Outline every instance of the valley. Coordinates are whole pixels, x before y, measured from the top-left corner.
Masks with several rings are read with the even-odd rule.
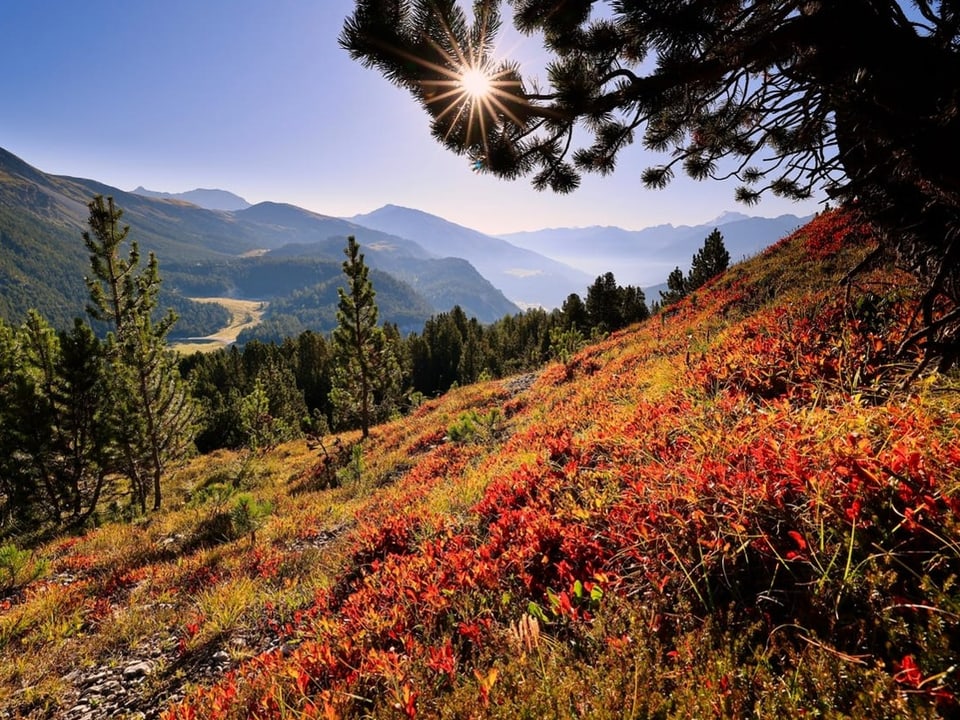
[[[261,321],[269,303],[256,300],[245,300],[221,297],[199,298],[194,297],[189,300],[199,303],[213,303],[223,306],[230,314],[230,323],[213,334],[204,337],[182,339],[170,345],[172,349],[181,354],[188,354],[194,352],[211,352],[227,346],[235,342],[242,331],[256,327]]]

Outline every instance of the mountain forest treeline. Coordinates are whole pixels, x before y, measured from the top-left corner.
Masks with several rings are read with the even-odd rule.
[[[585,299],[572,293],[558,310],[530,309],[484,325],[457,306],[428,318],[421,331],[403,335],[394,323],[382,325],[383,351],[394,369],[391,381],[378,391],[369,411],[370,422],[377,423],[415,408],[423,401],[458,386],[535,370],[554,358],[566,358],[586,345],[587,341],[650,316],[642,289],[618,285],[612,272],[604,274],[588,288]],[[252,436],[241,418],[252,393],[265,393],[268,410],[260,419],[268,428],[260,431],[278,442],[300,433],[362,426],[357,413],[338,411],[336,393],[330,394],[343,363],[336,360],[337,344],[324,334],[309,330],[277,342],[253,341],[209,353],[197,353],[180,359],[180,370],[204,408],[203,425],[195,441],[201,453],[224,447],[243,447]]]
[[[593,340],[650,316],[642,289],[618,285],[612,272],[597,277],[583,298],[573,293],[555,310],[531,309],[485,325],[458,307],[429,317],[420,332],[403,333],[396,323],[379,324],[374,279],[354,238],[348,238],[343,267],[347,288],[338,287],[337,327],[328,335],[312,330],[287,333],[280,342],[252,341],[210,353],[179,357],[166,346],[178,316],[172,308],[161,314],[161,280],[157,258],[151,253],[145,267],[113,200],[97,196],[90,204],[89,231],[82,234],[90,257],[88,319],[76,319],[71,330],[58,330],[36,310],[19,328],[0,322],[0,524],[7,533],[42,524],[81,525],[107,508],[108,515],[121,517],[161,508],[160,477],[194,450],[205,453],[221,448],[263,449],[304,434],[359,428],[366,437],[370,426],[406,412],[456,386],[535,370],[554,358],[565,360]],[[722,236],[708,238],[705,248],[722,249]],[[323,278],[317,288],[330,287],[330,278]]]

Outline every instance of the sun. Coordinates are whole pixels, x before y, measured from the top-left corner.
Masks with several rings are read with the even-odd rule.
[[[405,51],[400,52],[404,59],[423,68],[425,77],[418,79],[419,93],[433,118],[435,132],[439,131],[445,142],[453,136],[462,149],[469,149],[471,156],[485,157],[489,154],[488,139],[498,132],[507,132],[506,126],[523,127],[525,122],[522,106],[526,102],[516,66],[494,60],[495,51],[487,37],[490,18],[486,12],[479,20],[481,27],[465,35],[453,31],[447,23],[444,14],[435,9],[437,24],[442,31],[443,37],[433,37],[424,33],[423,39],[435,53],[435,58],[428,60]],[[482,169],[484,165],[475,163],[475,169]]]
[[[472,67],[468,67],[462,71],[459,80],[459,84],[465,94],[472,99],[479,99],[484,98],[490,94],[493,88],[492,81],[489,75],[480,68]]]

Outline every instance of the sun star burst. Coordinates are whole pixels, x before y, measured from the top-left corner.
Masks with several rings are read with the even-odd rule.
[[[459,85],[468,96],[473,99],[480,99],[486,97],[493,89],[491,78],[483,69],[475,67],[468,67],[462,71],[459,81]]]
[[[502,64],[498,66],[490,57],[485,37],[486,25],[482,26],[480,39],[459,36],[453,32],[443,16],[438,12],[437,19],[444,36],[436,38],[425,36],[426,41],[436,53],[437,60],[427,60],[411,52],[400,53],[406,60],[419,65],[433,77],[420,80],[422,96],[435,122],[443,133],[444,138],[459,137],[463,147],[474,160],[474,170],[480,170],[485,166],[483,160],[489,153],[488,141],[492,133],[501,132],[507,123],[518,127],[524,124],[522,105],[524,101],[520,82],[513,67]]]

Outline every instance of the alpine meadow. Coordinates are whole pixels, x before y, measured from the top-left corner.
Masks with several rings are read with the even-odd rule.
[[[337,28],[339,51],[426,112],[431,137],[481,183],[529,179],[536,189],[573,198],[596,176],[636,174],[636,194],[654,198],[682,172],[706,184],[733,181],[737,201],[823,198],[820,211],[744,253],[749,218],[700,226],[654,287],[623,278],[630,252],[602,228],[552,229],[495,238],[401,206],[340,220],[282,203],[250,203],[223,190],[127,193],[100,182],[46,174],[0,150],[0,720],[205,720],[408,719],[955,718],[960,714],[960,8],[955,2],[678,0],[355,0]],[[611,260],[593,282],[579,270],[539,251],[592,234],[581,253]],[[503,36],[537,40],[545,76],[504,54]],[[631,168],[638,147],[654,161]],[[411,131],[398,114],[389,132]]]

